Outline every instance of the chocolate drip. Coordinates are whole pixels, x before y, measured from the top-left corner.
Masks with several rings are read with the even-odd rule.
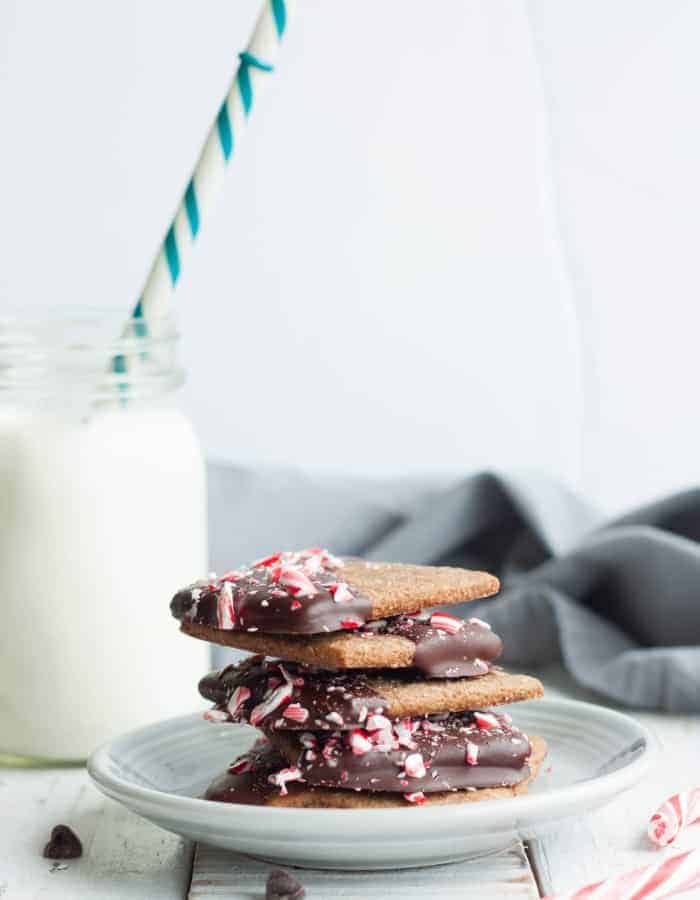
[[[530,775],[526,762],[531,750],[529,741],[524,734],[510,725],[508,717],[487,713],[487,720],[495,724],[485,727],[480,722],[481,712],[413,720],[412,734],[393,732],[401,737],[401,746],[389,734],[388,741],[364,750],[364,734],[358,747],[354,733],[306,735],[299,747],[297,764],[305,781],[314,786],[382,791],[427,792],[515,785]],[[283,746],[285,756],[290,746],[289,737],[270,734],[272,746]],[[410,766],[411,762],[423,763],[418,773]]]
[[[427,676],[433,678],[471,677],[484,674],[489,671],[489,663],[500,656],[502,651],[502,641],[487,624],[477,619],[466,620],[463,627],[454,633],[432,626],[430,613],[414,616],[399,616],[367,624],[360,632],[366,634],[394,635],[406,638],[416,645],[413,666]]]
[[[315,550],[298,553],[277,554],[244,570],[228,573],[221,577],[186,587],[173,597],[170,607],[174,617],[184,622],[204,625],[215,628],[253,632],[258,631],[274,634],[318,634],[360,627],[370,619],[372,614],[372,601],[343,582],[342,573],[343,562],[324,551]]]
[[[266,729],[335,730],[344,727],[350,728],[360,725],[372,712],[383,712],[388,702],[374,690],[362,672],[325,670],[288,662],[267,661],[261,656],[256,656],[204,677],[199,684],[200,695],[216,704],[215,709],[230,721],[250,723]],[[285,711],[291,706],[290,712],[285,716]]]
[[[268,798],[280,790],[267,780],[272,774],[284,769],[287,764],[277,751],[260,742],[252,750],[235,760],[226,772],[214,779],[205,792],[204,798],[211,801],[258,805],[264,805]],[[235,770],[240,767],[240,771]]]

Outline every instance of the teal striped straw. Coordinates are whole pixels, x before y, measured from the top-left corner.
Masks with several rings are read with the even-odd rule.
[[[129,333],[144,337],[148,335],[148,321],[167,315],[171,310],[172,297],[179,280],[183,266],[205,219],[220,195],[225,172],[237,149],[258,94],[267,78],[273,71],[286,26],[291,0],[265,0],[247,48],[238,56],[238,66],[229,90],[210,129],[194,170],[149,273],[141,295],[132,312]],[[121,353],[113,357],[111,368],[114,373],[127,373],[131,359]]]

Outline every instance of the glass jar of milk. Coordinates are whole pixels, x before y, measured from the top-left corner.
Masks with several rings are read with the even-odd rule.
[[[207,645],[181,638],[167,608],[176,589],[207,573],[205,475],[200,447],[190,423],[177,407],[175,395],[184,378],[176,356],[177,333],[169,319],[148,325],[136,319],[125,329],[107,314],[70,320],[46,315],[37,320],[0,320],[0,762],[82,761],[97,744],[126,729],[197,707],[196,684],[207,668]]]

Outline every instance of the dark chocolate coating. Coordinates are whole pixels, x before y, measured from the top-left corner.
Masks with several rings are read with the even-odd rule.
[[[466,717],[448,716],[441,721],[447,730],[425,737],[418,733],[414,737],[417,749],[402,748],[398,751],[371,751],[362,756],[355,756],[343,746],[335,757],[337,764],[331,767],[322,756],[322,747],[329,739],[329,735],[317,735],[320,744],[312,751],[318,755],[312,764],[300,759],[299,768],[303,780],[292,780],[282,789],[269,780],[279,771],[294,769],[284,756],[263,740],[236,760],[228,770],[212,781],[205,794],[205,798],[212,801],[261,805],[273,794],[316,785],[332,788],[390,792],[407,794],[415,791],[434,792],[512,786],[524,781],[531,774],[527,759],[531,751],[527,737],[504,722],[502,728],[476,733],[469,722],[459,722]],[[426,769],[426,777],[406,777],[402,767],[405,757],[414,753],[421,753]],[[473,766],[466,763],[466,740],[479,747],[478,764]]]
[[[413,666],[427,676],[433,678],[469,677],[485,674],[489,669],[488,663],[500,656],[502,652],[502,641],[486,624],[474,619],[466,620],[463,628],[453,634],[430,625],[430,614],[421,614],[414,616],[398,616],[370,623],[363,628],[363,632],[371,631],[376,634],[398,635],[412,641],[416,646]]]
[[[354,589],[345,592],[343,602],[336,602],[334,592],[328,587],[343,581],[342,568],[329,565],[313,570],[305,567],[303,562],[283,560],[284,564],[301,570],[312,586],[314,592],[296,593],[279,578],[278,565],[261,565],[215,579],[210,582],[192,585],[176,593],[170,604],[172,615],[183,622],[233,630],[267,632],[273,634],[314,634],[339,631],[349,627],[347,623],[365,624],[372,616],[372,601]],[[234,616],[225,615],[225,595],[230,590]]]
[[[418,729],[411,735],[416,748],[372,750],[361,755],[355,754],[349,745],[349,734],[316,735],[317,747],[301,750],[297,763],[308,785],[335,788],[355,788],[378,791],[429,792],[516,785],[530,774],[526,763],[531,751],[529,739],[500,716],[496,716],[500,727],[483,730],[476,724],[473,712],[419,720]],[[425,776],[411,777],[404,772],[404,762],[411,754],[420,754],[425,765]],[[466,761],[469,744],[478,747],[478,763],[470,766]]]
[[[200,694],[215,704],[215,709],[227,714],[229,721],[250,723],[251,713],[282,684],[285,672],[290,680],[289,697],[252,724],[267,729],[336,730],[340,727],[350,728],[359,726],[371,712],[382,712],[388,702],[373,689],[362,672],[355,670],[324,670],[289,662],[281,663],[255,656],[205,676],[199,683]],[[282,715],[289,704],[297,704],[309,713],[305,721],[296,721]],[[251,695],[235,710],[228,707],[233,694],[240,686],[248,689]]]
[[[237,758],[227,771],[213,780],[205,792],[204,799],[220,802],[257,805],[263,805],[269,796],[280,790],[268,781],[269,776],[287,767],[288,763],[272,747],[259,743],[247,753]],[[236,773],[232,769],[240,762],[249,762],[251,766],[248,770]]]

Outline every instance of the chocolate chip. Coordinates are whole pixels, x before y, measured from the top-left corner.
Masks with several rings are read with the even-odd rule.
[[[266,886],[266,892],[265,896],[266,900],[302,900],[306,895],[305,889],[296,878],[286,871],[281,869],[272,869],[269,875]]]
[[[52,828],[50,840],[46,845],[43,852],[44,857],[52,860],[73,859],[78,858],[82,856],[82,845],[80,840],[76,834],[66,825],[60,824]]]

